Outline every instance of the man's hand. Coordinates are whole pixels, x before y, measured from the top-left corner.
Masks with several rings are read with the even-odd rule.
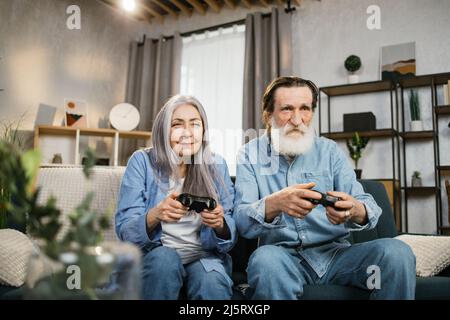
[[[202,223],[214,229],[216,233],[220,238],[225,239],[229,239],[229,231],[224,219],[224,209],[219,203],[216,208],[210,211],[205,209],[200,213],[202,218]]]
[[[306,217],[316,206],[306,199],[320,199],[321,195],[317,192],[310,190],[316,184],[311,182],[306,184],[299,184],[287,187],[267,197],[265,201],[265,221],[270,222],[278,215],[282,212],[284,212],[293,217],[302,219]]]
[[[360,202],[351,196],[343,192],[330,191],[326,194],[336,197],[340,197],[342,200],[335,202],[335,208],[328,206],[326,208],[326,212],[328,220],[333,224],[338,225],[350,220],[358,224],[362,225],[366,224],[368,219],[366,210],[364,205]]]

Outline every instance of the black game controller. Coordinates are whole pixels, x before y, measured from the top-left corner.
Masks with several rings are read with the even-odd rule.
[[[324,207],[329,206],[335,208],[335,203],[342,200],[342,198],[338,197],[331,196],[321,192],[315,190],[311,190],[321,194],[321,199],[310,199],[312,198],[307,199],[307,200],[316,205],[320,204],[324,206]]]
[[[189,210],[194,210],[198,213],[204,210],[205,209],[211,210],[215,209],[217,205],[216,201],[212,198],[208,197],[204,197],[196,196],[186,193],[182,193],[176,198],[180,203],[189,208]]]

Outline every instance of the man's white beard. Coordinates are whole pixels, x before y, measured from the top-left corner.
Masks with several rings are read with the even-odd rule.
[[[296,128],[288,123],[283,127],[277,127],[275,122],[272,117],[271,140],[272,144],[274,148],[278,153],[292,157],[303,154],[310,150],[313,144],[314,140],[314,131],[312,126],[308,126],[301,124]],[[303,133],[301,135],[291,136],[288,135],[289,132],[296,129],[299,130]]]

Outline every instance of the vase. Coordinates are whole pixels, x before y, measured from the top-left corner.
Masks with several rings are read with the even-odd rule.
[[[348,77],[348,83],[351,84],[358,83],[359,81],[359,76],[356,74],[349,74]]]
[[[422,182],[421,178],[420,178],[413,176],[412,175],[412,179],[411,183],[412,187],[420,187],[422,186]]]
[[[362,175],[362,169],[355,169],[354,172],[355,170],[356,177],[357,179],[361,179]]]
[[[140,250],[132,244],[119,242],[106,242],[100,245],[81,248],[74,246],[69,250],[64,250],[55,257],[49,254],[48,248],[41,243],[35,243],[34,248],[29,260],[24,289],[24,298],[34,300],[110,300],[139,299],[141,295],[141,257]]]
[[[411,124],[411,131],[423,131],[423,122],[420,120],[413,120],[415,121],[411,121],[410,126]]]

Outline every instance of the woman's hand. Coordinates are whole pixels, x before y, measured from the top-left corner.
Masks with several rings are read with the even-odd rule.
[[[166,198],[158,204],[155,208],[154,214],[156,219],[160,221],[167,222],[178,222],[188,211],[188,207],[183,206],[180,202],[176,200],[176,199],[179,194],[178,192],[173,192]]]
[[[155,207],[149,210],[147,217],[147,232],[149,232],[160,222],[166,222],[171,223],[178,222],[188,211],[188,207],[183,206],[180,202],[176,200],[176,199],[179,194],[178,192],[173,192],[166,198],[162,201]]]
[[[204,210],[200,213],[202,218],[202,223],[214,229],[216,233],[220,238],[225,239],[229,238],[229,231],[224,219],[224,209],[219,203],[216,208],[210,211],[208,210]]]

